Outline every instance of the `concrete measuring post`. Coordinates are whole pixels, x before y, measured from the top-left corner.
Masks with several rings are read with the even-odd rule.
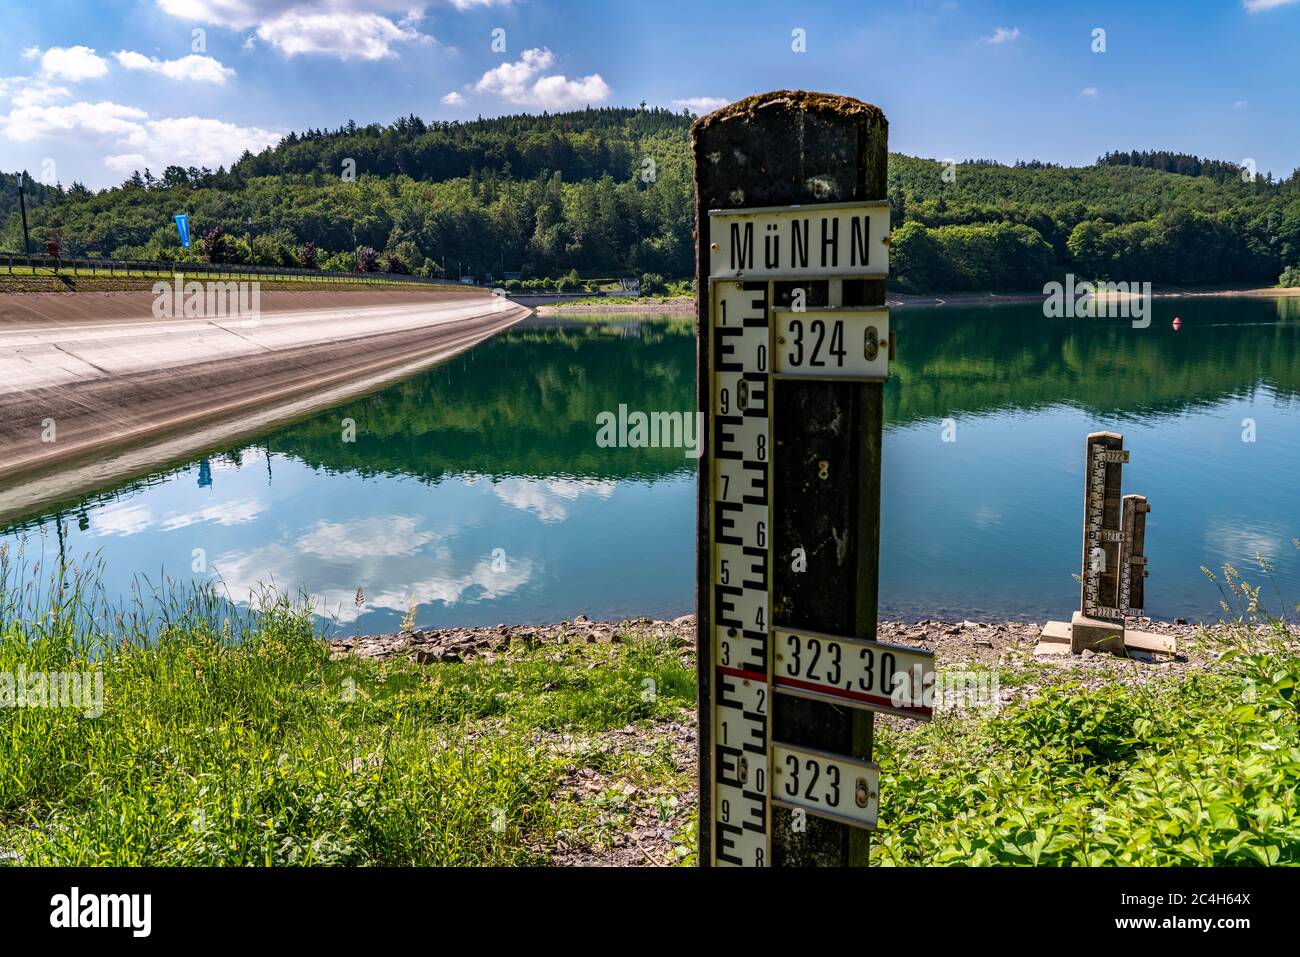
[[[696,189],[698,321],[698,406],[707,424],[699,471],[697,580],[700,764],[700,860],[705,865],[777,866],[865,864],[879,800],[878,770],[871,760],[874,710],[925,718],[934,662],[928,653],[876,644],[883,385],[893,347],[885,301],[889,230],[886,194],[887,122],[879,109],[855,99],[807,92],[778,91],[746,99],[700,119],[692,129]]]

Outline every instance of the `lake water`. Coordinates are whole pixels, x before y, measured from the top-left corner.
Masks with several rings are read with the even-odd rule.
[[[556,621],[573,617],[677,616],[693,610],[694,461],[677,449],[600,449],[595,442],[597,413],[619,408],[685,412],[693,407],[694,337],[689,316],[556,322],[533,320],[429,372],[234,448],[105,492],[8,529],[0,541],[26,538],[27,554],[103,555],[110,592],[127,595],[132,577],[219,578],[237,601],[264,584],[309,593],[347,633],[395,630],[409,608],[422,627]],[[1030,306],[907,308],[894,310],[900,353],[886,390],[880,610],[887,617],[1063,618],[1077,605],[1084,437],[1092,430],[1120,431],[1131,454],[1123,488],[1149,496],[1147,606],[1154,618],[1218,616],[1219,593],[1198,568],[1230,562],[1253,571],[1257,553],[1268,559],[1289,608],[1300,599],[1300,492],[1300,300],[1157,301],[1151,328],[1134,330],[1126,320],[1052,320]],[[356,424],[355,441],[344,441],[345,419]]]

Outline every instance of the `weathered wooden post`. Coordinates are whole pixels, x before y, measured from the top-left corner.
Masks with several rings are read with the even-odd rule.
[[[700,119],[692,129],[696,179],[698,326],[698,406],[707,424],[698,481],[698,628],[701,863],[764,866],[864,864],[878,805],[878,773],[872,759],[872,709],[926,717],[933,672],[929,654],[875,644],[876,629],[883,385],[893,344],[884,303],[890,221],[886,196],[887,122],[878,108],[847,97],[781,90],[746,99]]]

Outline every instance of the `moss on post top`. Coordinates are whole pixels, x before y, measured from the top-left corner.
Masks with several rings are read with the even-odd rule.
[[[886,195],[888,124],[881,109],[851,97],[804,91],[775,91],[746,98],[697,120],[692,127],[692,151],[695,163],[698,238],[707,240],[707,212],[712,209],[794,205],[883,199]]]
[[[883,112],[876,106],[851,97],[800,90],[778,90],[750,96],[699,118],[692,125],[692,138],[696,137],[703,130],[713,125],[738,119],[753,120],[762,110],[771,109],[817,113],[832,113],[844,116],[865,115],[869,123],[879,123],[887,128],[887,121]]]

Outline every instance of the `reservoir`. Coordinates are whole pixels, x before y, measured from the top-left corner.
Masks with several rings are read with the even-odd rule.
[[[217,579],[232,601],[244,602],[263,585],[311,596],[320,615],[340,633],[392,632],[410,614],[420,628],[558,621],[569,618],[673,617],[694,611],[695,459],[682,449],[598,444],[598,418],[621,410],[694,415],[694,317],[625,315],[526,321],[442,365],[309,418],[184,463],[164,463],[151,475],[26,518],[3,531],[0,541],[36,560],[102,558],[107,592],[129,597],[132,580]],[[1136,329],[1126,320],[1045,319],[1041,305],[904,307],[893,311],[899,351],[885,395],[880,607],[885,618],[1065,619],[1078,602],[1084,437],[1093,430],[1120,431],[1131,454],[1123,490],[1149,497],[1147,611],[1155,618],[1217,619],[1220,591],[1199,570],[1234,563],[1275,612],[1300,602],[1300,427],[1300,299],[1157,299],[1150,328]],[[1259,573],[1258,556],[1270,563],[1272,582]]]

